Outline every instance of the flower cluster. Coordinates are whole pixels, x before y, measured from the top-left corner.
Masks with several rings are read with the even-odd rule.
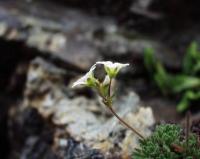
[[[98,81],[99,80],[94,77],[94,70],[95,70],[97,65],[100,65],[98,64],[104,65],[104,68],[107,74],[103,83],[107,84],[109,80],[116,77],[119,71],[124,67],[128,66],[130,64],[115,63],[114,63],[110,61],[98,61],[100,62],[96,62],[84,76],[79,79],[75,82],[74,83],[72,86],[72,87],[76,87],[77,86],[82,85],[90,87],[95,87],[97,85]]]
[[[110,61],[99,61],[94,64],[86,74],[75,82],[74,83],[72,86],[73,87],[79,86],[80,85],[95,88],[99,94],[102,98],[105,105],[110,106],[112,103],[112,99],[113,95],[111,92],[111,83],[113,78],[115,78],[121,69],[129,65],[130,64],[114,63]],[[103,70],[102,69],[100,72],[96,72],[98,66],[103,66]],[[106,72],[105,73],[104,77],[103,75],[103,79],[102,81],[102,77],[98,78],[100,75],[102,71]]]

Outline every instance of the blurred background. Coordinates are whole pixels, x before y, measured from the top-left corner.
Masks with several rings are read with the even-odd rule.
[[[187,0],[56,0],[0,0],[0,49],[2,55],[0,61],[0,159],[79,159],[90,158],[94,159],[109,158],[126,158],[132,149],[127,146],[128,142],[127,131],[122,127],[113,126],[111,130],[107,130],[106,121],[114,122],[109,113],[99,104],[98,99],[93,91],[84,88],[76,89],[71,89],[71,84],[91,67],[97,61],[108,60],[132,64],[129,68],[123,70],[116,82],[119,86],[118,91],[122,97],[117,98],[116,105],[130,105],[138,107],[144,106],[145,115],[141,118],[148,122],[139,125],[145,131],[157,123],[167,122],[174,123],[180,123],[184,120],[186,111],[192,111],[191,119],[199,119],[200,83],[199,75],[200,71],[200,54],[199,50],[200,34],[199,8],[200,4],[198,0],[191,1]],[[126,108],[123,113],[120,106],[116,106],[117,111],[123,115],[132,112],[132,108]],[[130,118],[130,123],[138,120]],[[200,123],[196,128],[200,129]]]

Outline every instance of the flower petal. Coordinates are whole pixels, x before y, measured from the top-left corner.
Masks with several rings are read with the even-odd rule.
[[[100,62],[96,62],[96,64],[103,64],[105,69],[105,70],[110,77],[111,78],[115,77],[120,70],[121,69],[124,67],[128,66],[129,64],[128,63],[124,64],[118,62],[114,63],[110,61],[98,61]]]
[[[108,85],[110,82],[110,78],[107,74],[103,82],[103,85]]]
[[[87,82],[89,78],[93,77],[93,72],[96,67],[96,64],[94,65],[90,68],[89,72],[88,72],[83,76],[79,79],[73,83],[72,88],[73,88],[79,85],[86,85],[89,83]]]

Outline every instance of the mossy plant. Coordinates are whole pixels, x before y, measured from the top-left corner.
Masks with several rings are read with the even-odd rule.
[[[154,49],[150,48],[145,49],[144,63],[146,67],[149,72],[152,79],[153,79],[160,90],[164,95],[175,95],[180,96],[180,101],[177,106],[177,111],[181,112],[186,110],[189,106],[191,102],[191,101],[200,100],[200,80],[199,76],[200,72],[200,53],[198,50],[197,43],[193,42],[189,47],[186,54],[185,54],[182,65],[182,70],[178,73],[175,74],[167,72],[163,65],[162,64],[159,60],[155,58],[154,53]]]
[[[136,149],[133,154],[133,159],[200,159],[200,145],[199,145],[197,136],[195,134],[191,134],[187,137],[185,137],[183,131],[180,126],[172,124],[164,124],[156,127],[155,132],[149,137],[140,141],[140,148]]]

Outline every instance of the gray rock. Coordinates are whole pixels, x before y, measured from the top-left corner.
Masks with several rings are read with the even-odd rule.
[[[93,35],[95,31],[100,29],[104,30],[108,30],[114,26],[116,26],[114,22],[107,18],[100,18],[96,16],[92,17],[83,12],[77,10],[55,5],[56,4],[49,2],[45,2],[35,1],[30,4],[23,1],[10,1],[8,2],[0,2],[0,37],[6,40],[18,41],[22,41],[26,47],[30,48],[34,48],[40,51],[41,54],[46,56],[47,55],[52,57],[63,61],[69,65],[72,65],[82,70],[86,70],[95,62],[101,58],[95,45]],[[11,6],[15,6],[14,8]]]
[[[56,5],[50,2],[46,3],[38,1],[35,1],[30,4],[25,2],[17,1],[18,2],[13,1],[11,2],[0,2],[0,37],[6,40],[21,41],[29,48],[35,48],[44,56],[49,57],[52,59],[58,59],[65,63],[68,68],[74,69],[78,69],[82,71],[86,71],[94,63],[99,60],[102,60],[102,53],[106,59],[107,58],[119,59],[123,56],[126,61],[134,61],[139,58],[141,60],[143,57],[143,50],[147,47],[153,47],[159,59],[163,60],[163,63],[170,67],[177,67],[180,63],[180,58],[175,55],[173,51],[160,44],[159,42],[136,37],[134,39],[130,39],[120,31],[123,29],[118,28],[114,21],[109,18],[104,18],[96,16],[92,16],[80,11]],[[133,6],[141,6],[145,9],[151,3],[150,0],[144,0],[141,2],[136,0]],[[101,38],[99,39],[94,36],[99,33]],[[15,8],[9,7],[11,6],[15,6]],[[130,35],[130,32],[125,34]]]
[[[122,35],[126,33],[122,33],[114,32],[116,33],[108,34],[105,36],[103,41],[99,42],[98,46],[102,54],[105,58],[119,59],[119,62],[121,58],[122,58],[129,62],[136,61],[138,60],[143,61],[143,57],[145,48],[152,48],[154,49],[156,58],[158,58],[162,63],[168,67],[173,68],[179,68],[181,64],[181,60],[178,55],[172,50],[161,44],[160,42],[152,40],[146,39],[140,37],[130,38]]]
[[[52,146],[48,143],[49,142],[44,140],[44,137],[36,138],[38,137],[29,137],[26,141],[25,146],[24,144],[24,148],[21,155],[20,154],[20,159],[38,159],[42,157],[42,159],[59,159],[59,157],[56,153],[52,151],[51,147]]]
[[[58,68],[51,64],[45,61],[40,58],[36,58],[36,59],[32,61],[28,72],[26,85],[26,89],[24,92],[25,97],[24,101],[24,105],[29,105],[33,107],[37,107],[42,104],[44,106],[39,108],[44,109],[45,109],[46,115],[44,115],[48,117],[54,110],[54,106],[56,103],[57,99],[61,99],[64,98],[64,87],[62,90],[64,79],[64,75],[66,74],[65,70]],[[60,87],[60,90],[56,89]],[[39,112],[44,110],[39,110]]]
[[[72,139],[67,139],[69,140],[64,140],[66,141],[66,145],[62,147],[65,147],[65,151],[63,153],[64,159],[89,159],[87,158],[94,159],[105,159],[104,155],[99,152],[100,151],[96,149],[92,149],[87,146],[84,144],[80,142],[78,142]]]
[[[130,11],[137,14],[142,15],[149,18],[153,19],[157,19],[156,20],[161,18],[160,12],[159,14],[157,13],[155,13],[151,11],[149,11],[150,4],[151,6],[153,1],[151,0],[137,0],[135,1],[134,1],[130,9]]]
[[[74,139],[84,144],[93,149],[99,149],[108,159],[108,156],[112,156],[116,153],[123,158],[127,155],[131,155],[133,149],[138,147],[139,137],[125,127],[121,125],[115,117],[101,113],[101,109],[105,109],[105,107],[101,107],[97,99],[88,99],[85,97],[77,97],[72,99],[68,97],[63,90],[65,87],[62,82],[62,78],[63,70],[53,67],[45,67],[49,64],[38,63],[37,69],[33,69],[35,64],[38,60],[32,62],[29,70],[25,92],[30,92],[25,94],[23,103],[24,107],[35,107],[41,115],[46,119],[51,116],[51,121],[55,126],[56,132],[62,126],[65,136],[68,134]],[[144,135],[147,136],[151,134],[149,127],[154,124],[154,117],[151,108],[139,107],[139,97],[131,91],[128,95],[120,99],[116,103],[116,107],[114,107],[120,116]],[[57,137],[57,145],[61,147],[66,143],[63,138]],[[30,98],[30,93],[34,94],[34,98]],[[96,110],[100,110],[97,116]],[[54,70],[57,70],[54,75]],[[57,77],[55,82],[54,77]]]

